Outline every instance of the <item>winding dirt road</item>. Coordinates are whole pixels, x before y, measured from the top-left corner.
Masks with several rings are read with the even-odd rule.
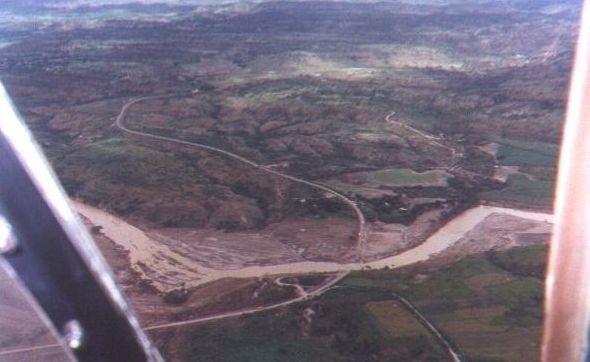
[[[395,111],[391,111],[385,118],[385,121],[390,124],[393,124],[403,129],[409,130],[414,133],[426,139],[430,143],[439,147],[449,150],[454,156],[456,152],[453,148],[443,144],[439,142],[441,138],[426,133],[407,124],[392,119],[392,117],[395,113]]]
[[[324,185],[279,172],[238,155],[212,146],[138,131],[127,128],[123,122],[129,108],[139,102],[156,99],[172,98],[181,94],[139,97],[126,103],[116,118],[116,125],[123,131],[133,135],[205,149],[239,161],[268,173],[330,193],[351,207],[355,214],[358,222],[358,231],[356,249],[360,257],[360,262],[344,264],[328,262],[302,262],[277,265],[255,266],[231,270],[216,270],[205,268],[190,260],[182,260],[194,277],[200,279],[198,284],[229,277],[249,278],[264,275],[284,275],[295,274],[337,272],[336,276],[310,293],[297,285],[284,283],[279,276],[274,282],[282,286],[296,288],[298,297],[271,305],[251,308],[177,322],[166,323],[144,327],[145,330],[156,330],[174,327],[179,327],[227,318],[247,315],[277,308],[310,299],[329,290],[352,270],[359,270],[369,267],[376,269],[385,267],[396,268],[425,260],[452,245],[484,219],[492,214],[504,214],[544,222],[552,222],[552,215],[497,207],[481,206],[468,210],[449,222],[419,246],[397,255],[365,263],[362,257],[361,249],[366,240],[365,218],[355,202],[336,191]],[[170,250],[147,237],[142,231],[103,211],[74,201],[77,210],[94,224],[102,226],[104,234],[130,252],[131,262],[140,260],[147,253],[159,253],[175,257],[180,257]],[[460,362],[461,356],[429,321],[408,301],[401,296],[397,296],[402,303],[417,313],[417,317],[445,346],[452,360]],[[0,351],[0,355],[7,355],[59,347],[56,343],[47,345]],[[409,129],[441,147],[449,148],[437,142],[434,137],[390,119],[392,112],[385,120]]]
[[[262,275],[271,276],[317,273],[338,273],[338,275],[313,291],[290,300],[267,306],[246,309],[178,322],[167,323],[145,327],[149,330],[153,330],[179,326],[183,326],[221,319],[251,314],[299,302],[322,294],[353,270],[361,270],[367,267],[378,269],[386,267],[391,268],[397,268],[426,260],[453,245],[490,215],[497,214],[509,215],[521,218],[547,223],[552,223],[553,216],[549,214],[487,206],[479,206],[466,211],[449,222],[430,237],[422,244],[414,248],[393,256],[364,263],[356,263],[340,264],[332,262],[299,262],[275,265],[251,266],[228,270],[215,270],[203,268],[196,262],[190,262],[188,266],[199,271],[200,275],[195,275],[195,286],[224,278],[254,278]],[[102,233],[129,251],[131,259],[140,258],[146,250],[155,250],[153,244],[163,247],[163,245],[147,237],[142,231],[104,211],[75,202],[76,208],[81,214],[89,219],[96,225],[102,226]],[[156,249],[170,258],[174,259],[178,256],[170,250],[164,250]]]
[[[242,316],[268,310],[274,309],[313,298],[325,292],[346,276],[350,271],[340,272],[336,277],[331,279],[326,283],[309,293],[303,290],[303,294],[295,298],[268,306],[263,306],[251,308],[225,313],[204,317],[183,321],[167,323],[145,327],[143,328],[145,331],[163,329],[173,327],[179,327],[232,317]],[[294,287],[294,285],[286,283],[282,285]]]
[[[362,250],[367,238],[367,234],[365,226],[366,222],[364,215],[355,202],[344,195],[324,185],[280,172],[236,154],[219,148],[199,143],[154,134],[135,130],[129,128],[124,124],[124,120],[130,107],[138,103],[150,100],[179,97],[183,94],[169,94],[167,95],[158,95],[142,97],[134,99],[128,102],[123,106],[116,119],[115,123],[117,127],[128,134],[188,146],[204,149],[219,154],[246,164],[265,172],[293,182],[303,184],[308,186],[328,193],[333,195],[351,208],[355,215],[358,225],[355,249],[350,254],[357,254],[362,263],[363,259]],[[194,93],[186,94],[188,96]]]
[[[464,213],[455,218],[417,247],[394,256],[366,263],[362,260],[356,263],[341,264],[330,262],[301,262],[276,265],[254,266],[231,270],[204,270],[194,263],[205,275],[200,281],[204,283],[222,278],[235,277],[245,278],[263,275],[284,275],[302,273],[315,273],[338,272],[337,276],[310,293],[298,291],[299,296],[290,300],[271,305],[252,308],[178,322],[167,323],[145,327],[146,331],[172,327],[189,325],[203,322],[255,313],[276,308],[305,300],[321,294],[332,287],[352,270],[359,270],[366,267],[377,268],[389,267],[394,268],[411,264],[428,259],[432,255],[440,252],[456,242],[461,237],[488,216],[494,213],[506,214],[540,221],[551,222],[551,215],[496,207],[480,206]],[[237,160],[268,173],[330,193],[351,207],[357,217],[358,225],[358,236],[356,246],[359,253],[366,240],[365,218],[355,202],[335,190],[320,184],[276,171],[233,153],[212,146],[134,130],[124,125],[125,116],[132,105],[149,100],[169,98],[181,95],[173,94],[138,98],[125,103],[116,119],[116,125],[123,131],[133,135],[200,148]],[[104,234],[117,242],[121,237],[125,222],[119,219],[115,225],[106,219],[99,223],[103,228]],[[77,209],[92,221],[105,212],[78,203]],[[141,245],[126,246],[129,251],[144,249]],[[156,243],[145,236],[142,240],[146,243]],[[428,136],[429,141],[435,141]]]
[[[307,293],[303,287],[298,283],[291,283],[285,282],[282,280],[286,277],[279,277],[274,280],[276,285],[283,287],[289,287],[295,290],[297,294],[299,297],[308,295],[307,294]]]

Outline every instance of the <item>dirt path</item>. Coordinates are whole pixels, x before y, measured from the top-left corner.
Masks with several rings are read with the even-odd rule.
[[[239,161],[261,170],[332,194],[345,203],[355,212],[359,226],[356,247],[361,262],[342,264],[331,262],[301,262],[273,265],[252,266],[229,270],[217,270],[205,267],[185,256],[180,255],[162,244],[150,238],[141,230],[101,210],[76,202],[75,205],[79,212],[94,224],[102,227],[102,233],[129,252],[131,266],[142,275],[152,281],[159,290],[166,290],[182,281],[189,287],[195,286],[223,278],[246,278],[275,275],[333,272],[340,272],[337,276],[310,293],[298,289],[298,297],[272,305],[258,307],[183,321],[150,326],[144,329],[151,330],[182,326],[230,317],[246,315],[276,308],[298,302],[321,294],[329,289],[351,271],[363,269],[367,267],[377,269],[386,267],[395,268],[423,261],[444,250],[460,239],[488,216],[496,213],[544,222],[552,222],[552,215],[498,207],[480,206],[466,211],[449,222],[420,245],[397,255],[366,263],[363,260],[361,250],[366,241],[365,218],[355,202],[329,187],[279,172],[227,151],[202,144],[131,130],[123,124],[126,113],[133,104],[147,100],[172,97],[177,95],[141,97],[125,104],[116,119],[117,126],[123,131],[138,136],[205,149]],[[410,130],[426,138],[433,144],[449,149],[449,147],[436,142],[437,138],[412,128]],[[388,122],[396,123],[405,128],[401,123],[390,120],[391,114],[386,117]],[[292,287],[296,286],[283,283],[279,277],[277,284]]]
[[[445,145],[439,142],[440,138],[426,133],[422,131],[404,123],[397,121],[392,118],[395,113],[396,112],[392,111],[385,117],[386,123],[393,124],[399,127],[410,131],[424,138],[431,144],[448,150],[455,156],[456,152],[453,148]]]
[[[293,288],[296,292],[296,294],[300,297],[307,296],[307,293],[303,287],[298,283],[293,283],[283,282],[283,277],[279,277],[274,280],[276,285],[281,286]]]
[[[365,226],[366,221],[364,215],[355,202],[339,192],[325,185],[280,172],[236,154],[219,148],[199,143],[133,130],[127,127],[124,122],[127,113],[130,107],[138,103],[150,100],[171,98],[183,96],[181,94],[170,94],[166,95],[160,95],[143,97],[132,100],[126,103],[122,108],[116,119],[115,123],[118,128],[127,133],[137,136],[204,149],[219,154],[246,164],[260,170],[297,183],[304,184],[312,188],[318,189],[331,194],[351,208],[357,220],[358,225],[356,243],[354,248],[349,254],[357,254],[362,263],[363,259],[362,250],[367,238],[367,232]],[[189,96],[189,93],[184,96]]]
[[[437,327],[421,313],[419,309],[415,306],[407,299],[400,295],[396,293],[391,294],[396,298],[413,314],[415,318],[419,320],[431,334],[441,345],[447,352],[450,358],[454,362],[461,362],[465,361],[461,353]]]
[[[164,329],[172,327],[178,327],[201,323],[204,322],[246,315],[274,309],[309,299],[321,294],[332,287],[349,273],[347,272],[342,272],[332,279],[320,287],[309,293],[305,292],[302,296],[271,305],[258,307],[236,311],[210,316],[192,319],[184,321],[167,323],[145,327],[144,330],[148,331],[153,330]],[[293,285],[287,284],[285,284],[291,286]]]

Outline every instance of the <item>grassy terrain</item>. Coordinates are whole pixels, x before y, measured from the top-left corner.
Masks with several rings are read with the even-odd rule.
[[[385,122],[385,116],[394,111],[396,118],[434,135],[444,134],[447,144],[465,138],[468,147],[497,136],[545,140],[557,139],[564,93],[567,83],[576,19],[570,15],[554,19],[544,14],[519,13],[501,6],[459,8],[439,1],[408,8],[386,2],[375,4],[340,2],[255,2],[238,10],[234,7],[189,9],[155,5],[129,6],[109,5],[108,9],[78,8],[75,18],[101,20],[89,27],[71,19],[72,13],[41,7],[53,19],[41,37],[24,35],[37,32],[38,22],[22,24],[8,16],[2,40],[16,44],[0,48],[3,80],[24,115],[28,114],[48,136],[40,138],[50,154],[84,150],[75,165],[64,165],[58,172],[71,189],[84,188],[104,199],[136,204],[137,193],[158,195],[173,190],[184,203],[194,198],[223,200],[202,190],[215,189],[221,178],[232,191],[254,184],[248,191],[258,188],[260,172],[244,178],[242,169],[219,172],[217,160],[200,169],[217,173],[200,188],[163,183],[186,174],[184,167],[159,167],[164,158],[133,146],[112,155],[120,145],[97,145],[95,140],[122,134],[113,125],[114,118],[126,100],[139,96],[177,93],[178,97],[143,102],[129,109],[127,125],[217,146],[262,163],[284,162],[284,172],[308,179],[323,179],[354,172],[396,167],[399,171],[379,173],[375,178],[384,185],[405,186],[445,182],[431,173],[417,174],[407,170],[418,165],[423,170],[449,166],[451,156],[416,133]],[[487,188],[492,165],[474,158],[470,184],[454,184],[448,190],[410,190],[410,196],[441,198],[441,191],[451,204],[463,203],[464,186]],[[506,140],[502,140],[506,163],[522,157],[531,159],[546,146]],[[273,202],[266,191],[239,194],[256,201],[272,221],[282,218],[288,208]],[[380,220],[386,222],[410,222],[392,212]],[[160,150],[178,147],[142,141],[146,148]],[[554,65],[543,61],[549,46],[555,53]],[[155,162],[132,170],[130,166],[143,159]],[[141,21],[147,13],[162,20],[154,23]],[[522,29],[536,29],[523,43]],[[93,177],[90,165],[109,177]],[[138,207],[128,215],[138,217],[147,215]],[[112,184],[136,188],[121,193]],[[123,21],[105,22],[107,13]],[[151,170],[166,174],[166,179],[152,176]],[[502,26],[501,33],[482,30]],[[183,97],[194,88],[200,92]],[[68,43],[62,44],[66,30]],[[209,158],[212,154],[194,152]]]
[[[422,326],[413,320],[411,315],[403,309],[398,309],[393,315],[404,318],[404,326],[405,332],[392,335],[383,329],[383,324],[393,324],[384,309],[389,301],[379,301],[387,297],[382,293],[353,290],[328,292],[318,303],[288,307],[275,311],[270,311],[232,321],[221,321],[217,323],[198,327],[193,329],[181,347],[182,361],[355,361],[380,360],[384,357],[401,357],[401,360],[430,360],[434,361],[444,359],[444,355],[425,332]],[[314,310],[313,322],[307,325],[302,312],[307,308]],[[399,346],[393,351],[389,345]],[[342,296],[351,296],[343,301]]]
[[[520,172],[527,174],[534,178],[538,180],[549,181],[555,181],[557,173],[556,167],[550,166],[551,167],[537,166],[526,165],[519,168]]]
[[[428,337],[428,332],[422,324],[412,315],[411,315],[403,305],[396,301],[386,300],[388,301],[370,302],[366,304],[366,308],[374,319],[375,318],[380,328],[381,333],[393,338],[397,338],[421,336]]]
[[[390,186],[410,186],[419,184],[427,186],[440,184],[442,180],[446,180],[447,175],[445,172],[436,170],[419,173],[409,169],[388,169],[375,172],[372,176],[372,181],[381,185]]]
[[[434,273],[421,276],[407,275],[390,271],[376,271],[357,273],[343,281],[347,284],[380,287],[395,290],[405,295],[454,342],[458,345],[470,361],[513,361],[538,360],[538,352],[542,306],[542,283],[538,272],[544,270],[546,246],[531,246],[512,250],[505,252],[498,252],[466,258],[451,267]]]
[[[498,190],[486,192],[480,195],[482,199],[486,200],[502,202],[509,201],[535,206],[550,208],[553,201],[554,180],[531,180],[523,175],[517,174],[508,176],[505,188]]]
[[[380,270],[354,272],[334,289],[311,301],[246,317],[193,327],[177,347],[183,360],[238,361],[361,361],[381,360],[411,361],[443,361],[449,358],[413,316],[396,301],[391,292],[397,292],[407,297],[423,314],[437,325],[461,350],[469,361],[538,361],[542,298],[542,281],[527,274],[531,265],[544,267],[545,247],[533,246],[469,257],[445,269],[423,274],[408,271]],[[304,313],[307,309],[313,311],[311,322],[305,320]]]
[[[510,175],[503,189],[483,193],[480,195],[482,199],[499,202],[513,202],[538,207],[551,208],[553,200],[553,193],[555,181],[558,146],[550,143],[518,141],[504,138],[497,141],[499,148],[496,156],[500,165],[511,166],[519,166],[519,171],[527,175],[520,174]]]
[[[90,144],[73,153],[70,159],[78,164],[92,167],[94,172],[100,175],[110,182],[128,185],[145,186],[167,183],[174,185],[176,174],[186,173],[194,170],[186,166],[183,161],[172,155],[157,151],[153,149],[132,144],[120,138],[111,138]]]
[[[558,146],[550,143],[536,142],[527,142],[508,139],[501,139],[496,142],[500,145],[496,156],[500,165],[513,166],[537,166],[554,167],[556,163],[558,150]]]
[[[524,248],[515,249],[507,253],[499,253],[491,252],[489,255],[491,261],[496,265],[504,269],[509,270],[513,273],[523,276],[533,276],[541,279],[544,275],[546,251],[546,247],[541,245],[537,246],[532,246]]]
[[[190,361],[247,361],[258,362],[284,360],[300,361],[311,360],[334,360],[337,355],[325,347],[326,341],[319,340],[317,341],[296,339],[296,317],[293,311],[286,311],[278,319],[269,313],[247,318],[239,322],[222,322],[220,328],[212,325],[204,326],[194,331],[191,337],[196,343],[192,344],[184,353],[183,360]]]

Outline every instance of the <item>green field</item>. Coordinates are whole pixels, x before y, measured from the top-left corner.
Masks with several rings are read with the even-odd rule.
[[[505,188],[499,190],[491,191],[480,194],[480,197],[485,200],[501,202],[514,202],[534,206],[550,208],[553,202],[554,180],[530,180],[526,175],[517,174],[508,176]]]
[[[557,173],[556,167],[534,166],[526,165],[519,168],[519,172],[529,175],[538,180],[550,181],[554,181],[556,179]]]
[[[386,169],[372,173],[370,179],[371,181],[380,185],[389,186],[413,186],[418,185],[429,186],[446,185],[446,180],[449,176],[446,172],[435,170],[423,172],[417,172],[410,169]]]
[[[392,338],[398,338],[422,336],[428,338],[429,334],[425,327],[399,302],[390,300],[382,301],[370,302],[366,304],[366,308],[379,325],[381,333]]]
[[[175,347],[183,360],[235,361],[447,361],[448,356],[412,315],[398,303],[391,291],[405,296],[457,346],[469,361],[533,361],[539,359],[539,348],[542,300],[542,280],[528,275],[531,267],[544,269],[545,246],[532,246],[468,257],[453,265],[440,270],[421,274],[409,271],[379,270],[353,272],[334,289],[313,300],[245,317],[192,327],[181,341]],[[311,324],[304,321],[304,310],[314,310]]]
[[[546,251],[546,246],[541,245],[524,248],[517,248],[508,253],[489,253],[490,260],[496,265],[504,269],[509,269],[513,273],[524,277],[533,276],[539,278],[543,278],[545,265]]]
[[[322,338],[308,339],[297,338],[296,329],[296,318],[295,311],[288,310],[283,312],[277,319],[272,313],[263,313],[254,317],[247,317],[240,321],[222,322],[215,325],[206,325],[192,331],[190,339],[195,341],[187,346],[182,355],[182,361],[205,361],[218,362],[245,361],[258,362],[287,360],[294,361],[321,360],[328,361],[337,359],[337,354],[325,347],[329,342]]]
[[[508,139],[502,139],[495,141],[500,145],[496,156],[500,165],[513,166],[536,166],[555,167],[558,151],[558,146],[550,143],[534,142],[527,142]]]
[[[496,140],[499,146],[496,156],[500,165],[511,166],[518,166],[521,174],[514,174],[509,176],[503,189],[486,192],[479,195],[484,200],[499,202],[510,202],[538,207],[551,208],[553,201],[553,192],[555,183],[558,146],[554,144],[539,142],[529,142],[506,139]]]
[[[455,343],[459,346],[469,361],[528,361],[538,360],[542,304],[542,272],[545,266],[546,246],[521,247],[505,252],[497,252],[466,258],[450,267],[418,278],[410,274],[406,275],[389,271],[375,271],[355,273],[342,282],[346,284],[380,287],[395,290],[405,295]]]
[[[172,155],[157,151],[153,149],[132,144],[120,138],[112,138],[90,144],[72,153],[68,158],[76,164],[91,167],[94,172],[110,182],[131,185],[146,186],[165,183],[175,184],[174,175],[191,170],[183,166],[183,162]]]

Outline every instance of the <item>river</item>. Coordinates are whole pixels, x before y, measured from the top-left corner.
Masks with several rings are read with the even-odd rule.
[[[467,210],[446,224],[420,245],[394,256],[365,263],[352,263],[342,264],[331,262],[316,262],[308,261],[274,265],[252,266],[228,270],[217,270],[205,267],[193,260],[175,252],[165,245],[150,238],[140,229],[107,212],[74,200],[73,204],[78,212],[94,224],[103,227],[100,232],[128,251],[132,268],[155,282],[155,286],[164,290],[176,285],[183,279],[187,286],[194,286],[222,278],[247,278],[268,275],[293,274],[323,272],[333,272],[349,270],[359,270],[367,267],[378,269],[385,267],[394,268],[404,266],[423,261],[451,246],[488,216],[494,214],[504,214],[542,222],[552,223],[554,217],[550,214],[489,206],[480,206]],[[161,282],[156,281],[159,277],[163,278]]]

